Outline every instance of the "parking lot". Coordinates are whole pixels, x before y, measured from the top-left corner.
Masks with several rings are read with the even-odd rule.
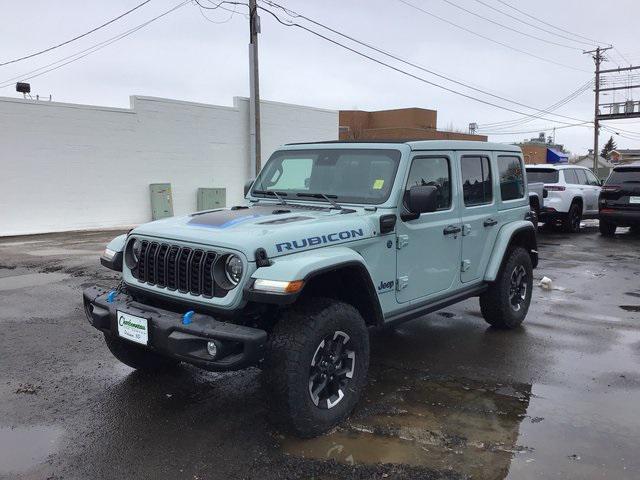
[[[258,369],[222,374],[201,372],[187,365],[167,374],[144,375],[117,362],[106,348],[100,334],[86,322],[81,303],[81,289],[94,284],[110,286],[117,282],[117,275],[99,265],[98,255],[108,240],[120,232],[90,232],[0,239],[0,477],[15,479],[152,478],[199,479],[254,478],[473,478],[477,479],[590,478],[636,479],[639,475],[640,405],[640,238],[620,228],[615,238],[603,238],[597,231],[597,223],[588,223],[579,234],[539,232],[540,266],[533,272],[537,283],[545,275],[553,281],[552,289],[534,288],[532,304],[524,327],[513,331],[496,331],[483,322],[476,298],[400,326],[396,331],[373,334],[369,387],[350,421],[327,435],[304,442],[278,433],[267,420],[268,397],[260,386]]]

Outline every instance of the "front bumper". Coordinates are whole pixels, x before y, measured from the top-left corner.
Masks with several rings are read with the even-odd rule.
[[[97,287],[91,287],[83,290],[83,298],[85,313],[90,324],[108,335],[118,335],[117,311],[148,319],[148,346],[141,346],[178,360],[186,362],[211,371],[237,370],[256,364],[262,359],[267,333],[263,330],[220,321],[209,315],[195,313],[191,318],[191,323],[184,325],[181,314],[136,302],[132,297],[122,292],[117,294],[111,303],[107,301],[108,290]],[[219,344],[219,353],[215,358],[210,356],[206,349],[207,342],[214,340]]]

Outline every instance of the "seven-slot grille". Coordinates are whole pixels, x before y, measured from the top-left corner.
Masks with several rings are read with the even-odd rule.
[[[215,252],[198,249],[142,240],[138,263],[131,271],[133,276],[140,281],[152,285],[208,298],[225,296],[228,291],[215,284],[212,273],[212,267],[218,256]]]

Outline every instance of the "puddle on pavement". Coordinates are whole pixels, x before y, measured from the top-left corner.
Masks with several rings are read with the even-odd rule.
[[[399,370],[386,370],[376,375],[355,413],[347,423],[328,435],[307,440],[286,437],[281,443],[285,453],[303,458],[330,459],[350,465],[388,463],[424,467],[434,470],[450,470],[477,478],[504,478],[508,472],[513,454],[529,450],[517,444],[520,424],[525,417],[531,394],[531,387],[527,385],[510,386],[497,384],[487,385],[476,382],[432,378],[420,375],[411,377]]]
[[[6,291],[30,287],[34,287],[56,282],[67,278],[68,274],[58,273],[33,273],[29,274],[8,276],[0,278],[0,291]]]
[[[25,471],[45,461],[47,457],[54,451],[56,445],[63,433],[63,430],[57,427],[47,426],[30,426],[28,427],[0,427],[0,473],[17,473]]]

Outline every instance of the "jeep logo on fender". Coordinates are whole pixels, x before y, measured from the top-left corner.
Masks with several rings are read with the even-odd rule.
[[[384,282],[386,281],[381,281],[377,288],[379,293],[383,293],[392,290],[394,286],[395,282],[396,281],[391,280],[391,281]]]
[[[346,230],[325,235],[309,237],[289,242],[284,242],[276,244],[276,248],[278,252],[287,251],[329,243],[343,241],[365,236],[362,228],[355,230]]]

